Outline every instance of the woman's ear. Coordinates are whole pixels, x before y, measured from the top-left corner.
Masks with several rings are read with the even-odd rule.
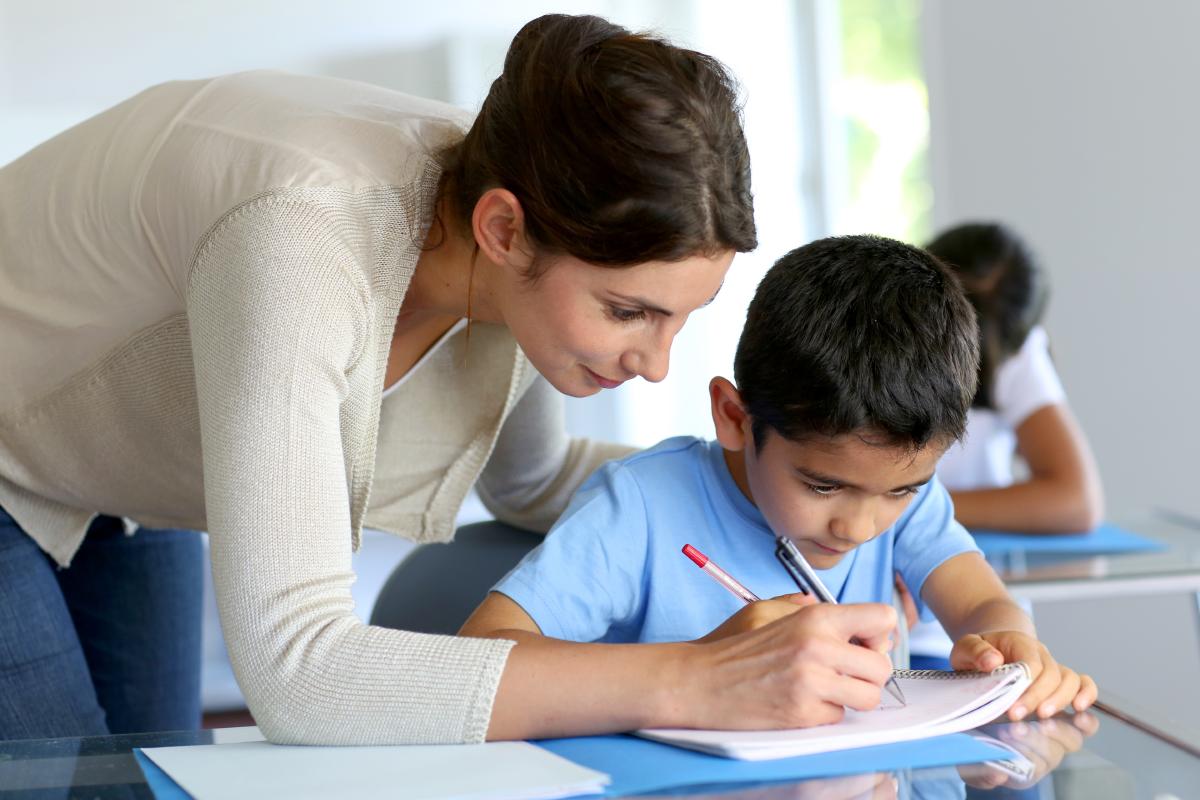
[[[495,263],[510,266],[522,273],[532,265],[534,253],[526,234],[523,210],[520,202],[512,192],[502,188],[493,188],[484,192],[476,203],[472,216],[472,228],[475,240],[485,258]]]
[[[740,394],[735,386],[727,378],[715,377],[710,381],[709,388],[712,416],[718,441],[725,450],[740,451],[746,447],[750,435],[751,421],[743,406]]]

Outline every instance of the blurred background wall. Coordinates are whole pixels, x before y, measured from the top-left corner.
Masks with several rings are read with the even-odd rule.
[[[1199,385],[1192,348],[1200,339],[1195,306],[1200,273],[1190,238],[1200,121],[1193,76],[1200,73],[1200,51],[1189,41],[1200,20],[1200,6],[1181,0],[1136,7],[1113,0],[790,0],[733,4],[722,0],[513,0],[509,2],[384,0],[207,0],[203,2],[0,0],[0,163],[153,83],[254,68],[274,68],[362,80],[474,108],[500,70],[507,43],[522,23],[544,12],[597,13],[634,29],[648,28],[724,60],[742,82],[761,247],[737,259],[717,302],[697,314],[676,343],[670,377],[660,386],[639,383],[568,405],[575,432],[647,445],[669,435],[711,433],[704,387],[713,374],[730,374],[734,346],[753,287],[773,260],[790,248],[829,233],[876,232],[922,244],[939,227],[972,218],[1003,219],[1024,233],[1049,270],[1054,290],[1047,326],[1070,399],[1097,452],[1113,516],[1160,507],[1200,517],[1200,494],[1193,489],[1200,438],[1193,411]],[[375,534],[356,558],[358,610],[365,618],[382,579],[409,546],[394,538]],[[206,702],[210,708],[240,704],[210,615]],[[470,504],[463,521],[485,513]]]
[[[1193,33],[1200,27],[1200,5],[1186,0],[1163,0],[1139,7],[1115,0],[1061,0],[1057,2],[958,0],[925,3],[922,29],[932,125],[930,139],[935,221],[939,225],[974,217],[1005,219],[1026,235],[1050,271],[1053,292],[1047,322],[1054,354],[1072,405],[1088,433],[1100,465],[1112,513],[1159,507],[1200,517],[1198,400],[1200,257],[1195,238],[1200,180],[1200,105],[1196,83],[1200,60]]]

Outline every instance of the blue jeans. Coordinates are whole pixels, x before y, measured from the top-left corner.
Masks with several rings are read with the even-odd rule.
[[[69,568],[60,569],[0,507],[0,739],[44,738],[190,729],[199,727],[203,546],[200,535],[189,530],[140,530],[132,537],[125,535],[120,519],[98,516]]]

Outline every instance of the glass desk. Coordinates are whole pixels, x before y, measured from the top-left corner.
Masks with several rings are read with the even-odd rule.
[[[1100,699],[1109,709],[1175,738],[1194,751],[1200,751],[1200,528],[1180,516],[1162,512],[1114,520],[1118,526],[1162,543],[1167,549],[1155,552],[1089,555],[1013,551],[989,558],[1014,596],[1028,604],[1040,634],[1057,659],[1093,676],[1100,688]],[[1193,794],[1200,799],[1200,783]]]
[[[751,798],[756,800],[882,798],[922,798],[926,800],[958,798],[1026,798],[1044,800],[1184,800],[1200,796],[1200,759],[1104,712],[1096,712],[1077,722],[1065,717],[1043,722],[991,725],[983,730],[1022,753],[1033,772],[1018,778],[1019,770],[1006,770],[982,764],[781,784],[699,787],[688,796]],[[245,740],[246,728],[70,739],[31,740],[0,743],[0,797],[45,800],[52,798],[131,799],[154,797],[131,752],[133,748],[214,743],[214,739]]]
[[[1109,597],[1119,594],[1135,594],[1200,591],[1200,529],[1186,524],[1179,518],[1168,514],[1146,514],[1114,519],[1118,526],[1164,544],[1167,549],[1151,552],[1081,555],[1056,553],[1013,551],[988,558],[1015,596],[1032,601],[1066,598]]]

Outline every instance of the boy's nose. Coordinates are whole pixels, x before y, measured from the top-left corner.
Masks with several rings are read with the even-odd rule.
[[[873,515],[867,511],[862,511],[855,513],[842,515],[831,521],[831,533],[836,537],[850,543],[857,547],[873,539],[876,534]]]

